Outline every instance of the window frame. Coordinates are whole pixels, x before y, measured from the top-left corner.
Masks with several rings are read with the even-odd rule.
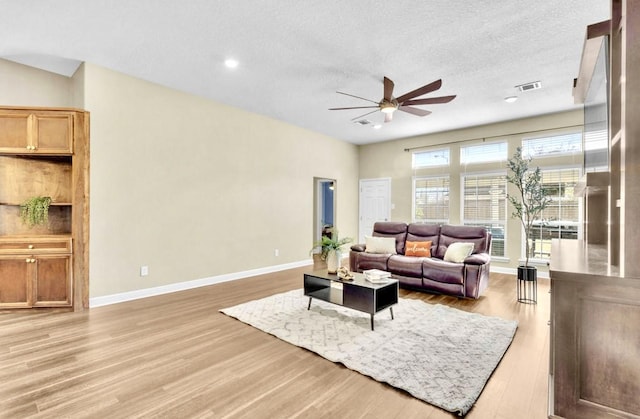
[[[471,144],[464,146],[459,146],[459,167],[462,168],[469,165],[483,164],[494,163],[503,161],[507,162],[509,155],[509,144],[508,140],[500,139],[500,140]],[[499,157],[494,159],[478,161],[471,161],[465,162],[464,155],[464,150],[476,147],[482,147],[491,146],[494,145],[498,145],[504,147],[504,155],[499,155]],[[485,153],[480,156],[485,156]]]
[[[462,225],[468,225],[483,226],[490,231],[497,226],[502,228],[503,234],[503,238],[498,238],[492,234],[491,258],[497,260],[507,260],[508,226],[508,217],[509,217],[507,196],[508,190],[508,184],[506,179],[507,173],[507,169],[502,170],[498,170],[471,172],[460,172],[460,221]],[[479,176],[490,177],[498,177],[502,176],[504,179],[504,191],[503,204],[504,220],[495,220],[485,219],[469,220],[465,218],[466,201],[465,198],[465,181],[467,177],[481,177]],[[493,254],[495,249],[494,244],[501,241],[502,243],[502,254]]]
[[[450,212],[451,208],[450,199],[447,200],[447,213],[449,217],[446,219],[431,219],[427,218],[423,219],[416,219],[416,211],[417,207],[416,202],[416,182],[420,180],[431,179],[446,179],[448,184],[448,194],[450,197],[451,191],[451,177],[449,173],[445,174],[430,175],[416,176],[412,176],[412,212],[411,214],[412,222],[416,223],[437,224],[448,224],[450,221]]]
[[[579,154],[584,155],[583,144],[583,132],[580,130],[575,130],[562,133],[557,132],[552,134],[543,135],[526,137],[522,137],[521,144],[523,157],[528,158],[549,158],[575,156]],[[527,142],[546,139],[550,139],[560,137],[570,136],[573,135],[577,136],[577,142],[579,146],[578,150],[563,151],[555,153],[530,154],[528,151],[532,147],[526,145]],[[549,147],[555,144],[551,142],[543,147]]]
[[[420,169],[440,168],[445,167],[450,167],[451,163],[451,147],[445,147],[443,148],[436,148],[427,150],[419,151],[414,151],[412,154],[412,164],[411,166],[413,170]],[[443,162],[442,164],[424,165],[416,166],[416,155],[419,154],[437,153],[438,152],[446,152],[446,156],[442,156]]]
[[[566,165],[540,166],[541,173],[544,177],[544,172],[554,171],[573,170],[577,169],[578,173],[576,179],[580,179],[583,173],[583,169],[580,165],[572,164],[570,165]],[[578,220],[575,221],[577,229],[576,230],[576,240],[579,240],[583,238],[583,201],[578,197],[574,196],[578,205],[577,208]],[[550,259],[549,257],[542,257],[535,255],[535,249],[533,249],[534,254],[529,258],[529,262],[533,264],[546,265]],[[525,236],[523,227],[521,226],[522,234],[520,257],[522,263],[525,259],[526,248],[524,238]],[[574,240],[565,237],[566,240]],[[562,233],[560,233],[560,237],[562,237]],[[550,240],[546,240],[550,243]]]

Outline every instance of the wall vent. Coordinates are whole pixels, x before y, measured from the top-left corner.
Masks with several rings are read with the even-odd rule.
[[[541,88],[541,82],[539,81],[534,81],[536,82],[531,82],[515,86],[520,92],[525,92],[533,90],[536,90]]]

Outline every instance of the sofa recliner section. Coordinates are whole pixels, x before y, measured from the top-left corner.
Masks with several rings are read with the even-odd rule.
[[[358,244],[351,247],[350,256],[350,270],[357,272],[372,269],[378,269],[390,272],[393,278],[398,279],[402,286],[436,293],[468,298],[478,298],[488,285],[490,262],[490,253],[491,235],[484,227],[423,224],[415,223],[409,224],[398,222],[376,222],[371,236],[393,238],[395,242],[396,253],[367,253],[365,244]],[[448,247],[455,242],[473,243],[473,252],[461,262],[451,262],[444,260]],[[431,257],[405,255],[406,241],[415,242],[431,241]]]

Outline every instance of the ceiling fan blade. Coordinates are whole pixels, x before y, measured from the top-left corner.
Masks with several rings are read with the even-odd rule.
[[[360,99],[374,103],[379,104],[377,103],[379,102],[364,98],[354,95],[338,91],[336,93],[352,97]]]
[[[329,108],[329,110],[341,110],[358,109],[362,109],[375,108],[379,108],[379,106],[363,106],[361,107],[349,107],[333,108]]]
[[[453,100],[456,96],[455,94],[450,96],[437,97],[433,98],[417,99],[406,100],[401,104],[407,106],[417,105],[440,104],[447,103]]]
[[[370,114],[377,112],[379,110],[376,110],[369,112],[359,116],[355,118],[352,118],[351,121],[354,121]]]
[[[420,116],[426,116],[432,113],[431,111],[405,106],[399,106],[398,109],[405,112],[415,115]]]
[[[397,98],[398,103],[402,103],[407,100],[432,92],[439,89],[442,84],[442,80],[440,79],[414,90],[401,96]]]
[[[392,97],[394,86],[394,82],[386,77],[385,76],[383,80],[384,86],[384,100],[389,101],[389,103],[392,99]]]
[[[390,122],[392,121],[393,117],[393,113],[385,113],[385,117],[384,121],[385,123]]]

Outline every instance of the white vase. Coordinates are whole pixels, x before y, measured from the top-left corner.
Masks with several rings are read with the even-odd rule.
[[[340,265],[340,254],[338,250],[330,250],[328,253],[326,258],[328,273],[336,273]]]

